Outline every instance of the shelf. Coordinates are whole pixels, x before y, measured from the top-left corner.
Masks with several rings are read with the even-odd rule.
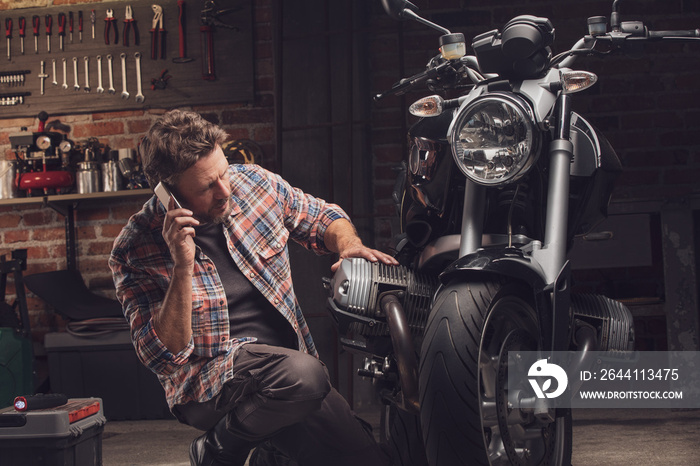
[[[48,195],[19,198],[4,199],[0,200],[0,206],[26,205],[31,204],[40,204],[44,205],[54,203],[59,204],[93,200],[112,200],[134,198],[153,195],[152,189],[137,189],[133,190],[123,190],[112,192],[101,192],[82,194],[74,193],[76,194]]]

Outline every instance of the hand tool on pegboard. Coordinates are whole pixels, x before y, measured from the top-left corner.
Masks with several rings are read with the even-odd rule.
[[[133,18],[133,14],[131,5],[127,5],[125,9],[125,15],[123,31],[122,37],[122,41],[124,46],[130,46],[130,41],[129,37],[131,32],[133,31],[134,39],[134,45],[139,45],[139,39],[136,27],[136,23]]]
[[[8,61],[11,60],[11,49],[12,27],[12,18],[6,18],[5,21],[6,35],[7,49],[7,55]]]
[[[59,48],[62,52],[65,50],[64,41],[65,37],[66,15],[62,12],[57,15],[58,26],[59,44]]]
[[[186,6],[184,0],[179,0],[177,1],[179,11],[178,16],[179,49],[179,56],[173,59],[173,63],[185,63],[190,62],[194,60],[193,58],[187,57],[186,48],[186,31],[185,27],[186,23]]]
[[[200,14],[201,27],[200,28],[200,34],[202,50],[202,74],[203,80],[212,81],[216,79],[214,57],[214,42],[213,38],[214,26],[230,29],[234,31],[238,31],[237,27],[229,25],[219,19],[221,16],[241,10],[241,7],[230,8],[221,10],[217,8],[215,1],[211,0],[206,0]]]
[[[69,21],[68,19],[69,25],[69,39],[71,44],[73,44],[74,21],[74,16],[73,11],[69,11]]]
[[[34,41],[35,53],[38,54],[38,42],[40,23],[40,18],[38,15],[34,15],[32,18],[33,33],[34,37]]]
[[[18,22],[19,29],[20,47],[20,51],[23,56],[25,53],[24,45],[24,41],[26,33],[26,21],[25,17],[19,17]]]
[[[78,10],[78,24],[79,42],[82,43],[83,39],[83,13],[81,9],[79,12]],[[93,13],[94,15],[94,11],[93,9]]]
[[[163,28],[163,10],[162,6],[153,3],[152,8],[154,15],[152,22],[152,27],[150,31],[151,35],[151,59],[157,59],[160,52],[160,58],[165,59],[165,47],[166,43],[165,34],[166,32]]]
[[[52,17],[49,13],[45,17],[45,23],[47,42],[47,52],[50,53],[51,51],[51,46],[52,24]]]
[[[117,19],[114,17],[114,13],[113,9],[106,9],[105,26],[105,30],[104,37],[106,45],[110,45],[110,31],[113,27],[114,31],[114,40],[113,42],[115,45],[118,44],[118,29],[115,23]]]

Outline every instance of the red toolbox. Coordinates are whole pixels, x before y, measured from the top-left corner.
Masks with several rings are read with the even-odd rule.
[[[51,408],[18,412],[13,406],[0,410],[0,466],[102,466],[102,435],[106,421],[100,398],[73,398],[63,405]]]

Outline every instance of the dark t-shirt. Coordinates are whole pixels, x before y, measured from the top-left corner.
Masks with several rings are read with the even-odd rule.
[[[213,261],[223,285],[227,297],[230,327],[230,334],[232,338],[253,337],[258,338],[258,343],[284,347],[292,349],[298,349],[297,339],[291,325],[282,315],[246,277],[240,270],[229,253],[226,239],[224,235],[223,226],[219,224],[210,223],[196,227],[195,243],[200,247],[203,253]]]

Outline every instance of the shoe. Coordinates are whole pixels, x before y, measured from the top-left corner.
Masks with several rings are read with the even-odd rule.
[[[189,453],[191,466],[244,466],[253,445],[234,436],[227,431],[223,425],[223,432],[220,432],[220,422],[219,424],[201,436],[194,439],[191,444]]]

